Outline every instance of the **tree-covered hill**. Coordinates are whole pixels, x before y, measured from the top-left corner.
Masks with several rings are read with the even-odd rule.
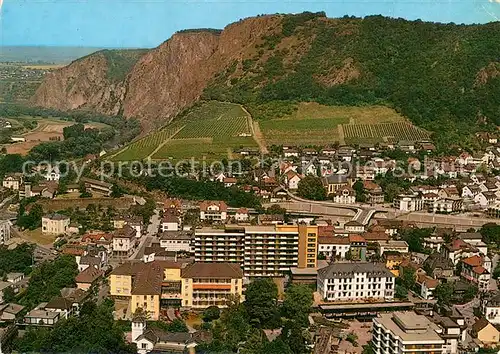
[[[457,142],[458,138],[477,129],[485,129],[484,123],[500,123],[500,22],[483,25],[469,25],[441,24],[373,16],[362,19],[356,18],[328,19],[321,13],[306,13],[298,15],[283,16],[281,28],[255,42],[253,56],[236,61],[212,80],[204,94],[206,98],[231,101],[246,104],[256,118],[266,118],[272,115],[289,113],[290,101],[314,101],[329,105],[360,105],[383,104],[393,107],[418,125],[435,132],[442,143]]]

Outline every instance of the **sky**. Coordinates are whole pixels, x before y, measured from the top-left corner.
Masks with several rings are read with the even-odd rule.
[[[325,11],[329,17],[340,17],[346,15],[362,16],[378,14],[409,19],[421,19],[427,21],[465,23],[483,23],[500,20],[500,0],[250,0],[4,0],[0,0],[0,45],[7,46],[21,45],[103,47],[155,47],[170,37],[175,31],[192,28],[221,28],[240,19],[260,14],[279,13],[296,13],[306,11]]]

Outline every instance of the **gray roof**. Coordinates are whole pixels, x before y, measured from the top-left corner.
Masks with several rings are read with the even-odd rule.
[[[159,234],[160,239],[163,240],[191,240],[193,237],[191,232],[175,231],[167,231]]]
[[[174,332],[167,332],[156,328],[152,328],[146,330],[142,335],[137,338],[137,340],[144,338],[148,340],[153,344],[160,343],[180,343],[187,344],[192,340],[192,336],[190,333]]]
[[[333,175],[326,176],[325,178],[329,185],[330,184],[342,184],[347,183],[347,175],[335,174],[331,174]]]
[[[430,255],[429,255],[422,265],[427,266],[433,271],[437,268],[442,268],[440,269],[447,270],[454,269],[454,266],[452,262],[449,258],[446,258],[439,253],[434,253]]]
[[[458,237],[459,238],[463,240],[469,239],[472,240],[482,240],[482,235],[478,232],[465,232],[459,234]]]
[[[383,263],[362,262],[358,262],[350,263],[347,262],[343,263],[334,263],[317,271],[320,278],[353,278],[355,273],[366,273],[370,276],[375,277],[394,277],[394,275],[387,269]]]

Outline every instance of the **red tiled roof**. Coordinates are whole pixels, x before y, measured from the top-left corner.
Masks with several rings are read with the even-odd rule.
[[[350,242],[350,238],[348,237],[327,236],[321,236],[319,237],[318,238],[318,244],[341,244],[348,245]]]
[[[212,206],[216,206],[218,207],[220,211],[227,211],[227,206],[225,202],[223,201],[204,201],[200,203],[200,210],[205,211],[207,211],[208,207]]]
[[[462,260],[462,262],[468,265],[473,267],[477,267],[482,265],[483,261],[481,257],[476,255],[476,256],[469,257]]]
[[[475,266],[477,267],[473,267],[472,270],[474,272],[477,274],[483,274],[488,273],[486,269],[484,267],[480,266]]]
[[[360,235],[356,234],[352,234],[350,235],[349,236],[349,241],[350,243],[357,242],[362,242],[362,243],[366,242],[365,238]]]

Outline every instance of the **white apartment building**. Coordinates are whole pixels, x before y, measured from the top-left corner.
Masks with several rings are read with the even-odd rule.
[[[379,254],[381,255],[385,252],[389,251],[403,253],[408,253],[409,249],[409,247],[406,241],[402,240],[389,240],[385,241],[377,241]]]
[[[161,220],[160,225],[161,232],[174,231],[179,231],[180,225],[180,218],[172,213],[166,213]]]
[[[372,340],[373,347],[376,354],[382,354],[389,353],[393,354],[414,353],[431,353],[438,354],[445,353],[444,347],[445,341],[439,334],[442,330],[438,325],[432,322],[423,315],[418,315],[413,312],[396,312],[392,313],[384,313],[373,319]]]
[[[393,203],[395,208],[401,211],[407,212],[414,211],[418,211],[423,210],[425,204],[423,200],[418,193],[408,195],[400,195],[395,198]]]
[[[217,222],[223,222],[227,221],[228,217],[227,210],[227,204],[223,201],[204,201],[200,203],[200,220],[209,220]]]
[[[317,289],[322,298],[328,301],[345,301],[368,300],[391,301],[394,299],[395,277],[382,263],[360,262],[346,262],[344,263],[334,263],[324,268],[318,270],[317,283]]]
[[[192,237],[190,233],[184,232],[172,232],[168,231],[170,232],[165,232],[159,235],[160,239],[160,247],[167,251],[184,252],[191,253],[191,243]]]

